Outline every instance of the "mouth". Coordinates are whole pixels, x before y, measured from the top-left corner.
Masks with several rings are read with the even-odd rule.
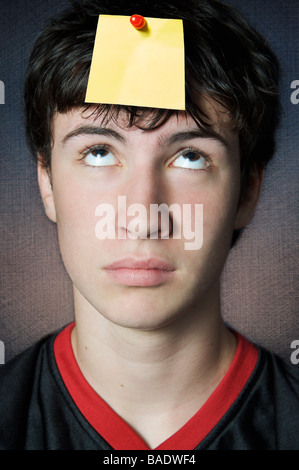
[[[175,273],[175,267],[162,258],[143,258],[145,259],[127,257],[107,265],[105,268],[106,273],[109,279],[120,284],[129,286],[142,287],[158,286],[172,279]]]

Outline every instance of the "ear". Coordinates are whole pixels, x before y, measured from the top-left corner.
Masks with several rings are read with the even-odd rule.
[[[234,229],[237,230],[241,229],[248,225],[253,217],[259,198],[262,186],[263,179],[264,173],[263,169],[259,168],[255,165],[251,172],[245,194],[241,201],[240,201],[235,221]]]
[[[53,193],[51,180],[50,171],[43,164],[39,158],[37,169],[38,182],[41,195],[46,214],[51,221],[56,223],[57,219],[56,218],[56,212]]]

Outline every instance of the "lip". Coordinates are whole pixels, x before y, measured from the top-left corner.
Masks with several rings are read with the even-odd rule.
[[[105,269],[108,277],[112,280],[123,285],[145,287],[156,286],[166,282],[173,278],[175,270],[174,266],[173,266],[164,259],[155,257],[147,258],[136,258],[128,257],[116,261],[106,266]]]

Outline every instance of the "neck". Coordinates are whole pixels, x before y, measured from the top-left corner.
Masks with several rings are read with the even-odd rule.
[[[171,435],[196,413],[222,379],[230,364],[234,354],[236,345],[235,338],[225,326],[220,315],[219,298],[214,297],[210,308],[201,313],[198,308],[193,312],[189,311],[187,315],[181,315],[172,323],[153,330],[137,330],[120,326],[112,323],[90,307],[86,309],[85,300],[75,292],[76,326],[73,331],[72,342],[75,356],[85,378],[101,397],[140,434],[152,448]],[[151,432],[143,428],[143,422],[150,423]]]

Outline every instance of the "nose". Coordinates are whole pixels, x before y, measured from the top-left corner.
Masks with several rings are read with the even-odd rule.
[[[133,171],[123,187],[122,202],[119,206],[118,221],[118,233],[133,239],[149,239],[168,238],[172,230],[172,223],[167,210],[167,184],[160,168],[151,168],[144,166],[144,168]]]

